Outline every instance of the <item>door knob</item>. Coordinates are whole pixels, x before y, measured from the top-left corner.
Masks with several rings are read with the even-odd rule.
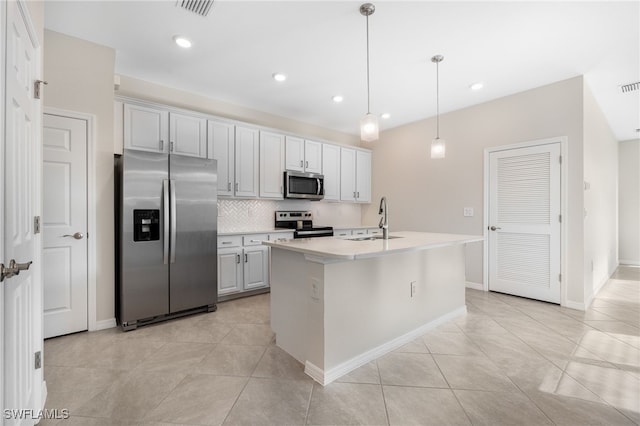
[[[501,228],[502,227],[491,226],[490,229],[492,231],[500,230]]]
[[[11,259],[8,267],[5,267],[4,264],[0,264],[0,282],[7,278],[7,279],[12,277],[15,275],[19,275],[20,271],[28,270],[33,261],[31,261],[24,263],[16,263],[15,259]]]
[[[84,237],[83,233],[79,232],[77,232],[72,235],[70,234],[66,234],[61,237],[72,237],[75,239],[79,240],[83,238]]]

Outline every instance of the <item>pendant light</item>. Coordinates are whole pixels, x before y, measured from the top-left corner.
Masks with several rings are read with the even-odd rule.
[[[439,133],[439,63],[445,59],[442,55],[434,55],[430,60],[436,64],[436,100],[437,110],[436,123],[437,127],[436,138],[432,140],[431,147],[431,159],[438,159],[445,158],[446,145],[446,141],[440,138]]]
[[[366,17],[366,30],[367,60],[367,114],[362,118],[360,123],[361,133],[361,139],[364,141],[369,142],[377,140],[379,135],[379,126],[378,117],[370,113],[370,91],[369,68],[369,16],[375,12],[375,6],[370,3],[360,5],[360,13]]]

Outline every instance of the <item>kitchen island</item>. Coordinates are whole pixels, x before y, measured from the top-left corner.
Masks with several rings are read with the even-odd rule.
[[[384,354],[400,347],[440,324],[466,313],[465,296],[465,265],[464,244],[483,240],[481,236],[411,232],[395,232],[388,241],[371,236],[348,239],[326,237],[262,242],[271,247],[271,325],[276,337],[276,344],[304,365],[306,373],[319,383],[325,385]]]

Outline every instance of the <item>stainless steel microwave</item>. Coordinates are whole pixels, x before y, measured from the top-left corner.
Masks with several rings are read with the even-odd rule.
[[[284,197],[290,199],[320,200],[324,198],[324,175],[320,174],[294,171],[284,171]]]

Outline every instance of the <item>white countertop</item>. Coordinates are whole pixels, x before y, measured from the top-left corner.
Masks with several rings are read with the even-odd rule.
[[[450,234],[416,232],[404,231],[406,232],[391,232],[390,236],[402,237],[387,240],[377,239],[373,240],[353,241],[353,238],[360,238],[355,236],[351,239],[330,237],[318,238],[297,239],[284,241],[263,241],[263,244],[276,248],[298,252],[316,257],[346,260],[354,260],[412,251],[417,251],[453,245],[482,241],[484,236],[474,235]]]

